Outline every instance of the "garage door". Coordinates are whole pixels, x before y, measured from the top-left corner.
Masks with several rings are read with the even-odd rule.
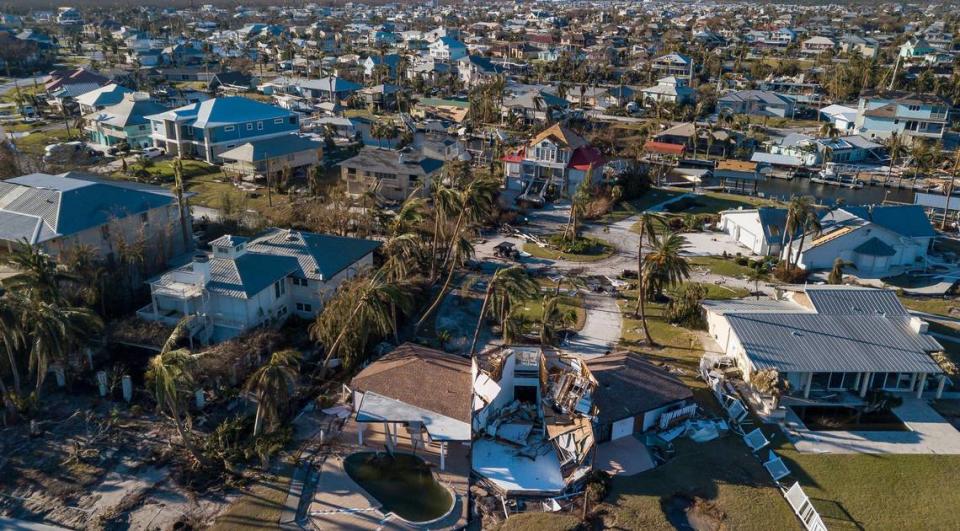
[[[612,428],[611,440],[616,440],[620,438],[632,435],[634,426],[634,420],[633,417],[614,422]]]
[[[739,242],[750,249],[754,249],[754,245],[756,244],[756,236],[748,230],[741,228],[739,235]]]

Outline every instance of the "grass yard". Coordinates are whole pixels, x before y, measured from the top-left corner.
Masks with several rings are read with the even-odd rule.
[[[567,514],[533,513],[523,513],[508,519],[500,524],[497,531],[573,531],[579,528],[581,523],[580,519],[575,516]]]
[[[750,291],[746,289],[738,287],[734,287],[709,283],[701,283],[706,289],[706,300],[724,300],[741,299],[750,295]]]
[[[295,466],[283,461],[277,474],[262,475],[243,490],[243,494],[214,521],[210,529],[214,531],[251,531],[263,529],[277,529],[285,502]]]
[[[777,451],[797,478],[830,529],[960,529],[960,512],[955,510],[960,501],[960,493],[955,489],[943,487],[956,483],[956,471],[960,469],[960,455],[844,455],[800,454],[778,433],[781,446]]]
[[[266,190],[261,188],[254,193],[244,192],[236,187],[219,173],[210,173],[189,179],[187,186],[187,191],[197,194],[190,199],[191,204],[220,209],[224,206],[224,199],[228,198],[233,208],[241,210],[251,209],[263,212],[285,206],[290,202],[287,195],[274,193],[272,195],[273,207],[268,205]]]
[[[664,202],[687,193],[685,191],[674,189],[665,189],[651,188],[641,197],[628,202],[624,200],[621,204],[625,206],[627,205],[638,213]]]
[[[755,208],[761,206],[776,206],[778,203],[772,200],[758,197],[718,192],[707,192],[690,198],[691,202],[691,207],[672,213],[681,214],[692,214],[717,213],[724,210],[728,210],[740,208]],[[677,189],[668,189],[676,191]]]
[[[222,177],[219,167],[196,160],[182,160],[183,175],[185,179],[190,179],[201,176],[207,176]],[[144,169],[154,179],[165,182],[173,182],[174,178],[174,159],[155,161]],[[140,169],[141,165],[137,162],[128,162],[128,168],[131,172]],[[113,176],[117,178],[130,178],[121,172],[115,172]]]
[[[26,154],[34,156],[43,156],[46,145],[74,140],[78,137],[76,129],[71,127],[71,135],[68,136],[65,128],[58,128],[51,130],[36,131],[25,137],[16,139],[15,143],[18,149]]]
[[[700,256],[689,258],[690,265],[693,267],[705,268],[711,273],[724,276],[740,278],[750,278],[754,271],[751,267],[738,264],[733,257],[728,259],[718,256]],[[765,280],[762,276],[761,280]]]
[[[600,239],[581,237],[581,240],[586,240],[593,244],[590,252],[584,253],[569,253],[548,247],[543,247],[533,242],[525,242],[523,246],[522,250],[537,258],[542,258],[554,260],[563,260],[575,262],[596,262],[610,257],[613,253],[615,249],[613,245]]]
[[[583,306],[583,302],[580,297],[560,295],[560,310],[573,312],[575,316],[575,322],[572,327],[572,330],[578,331],[583,328],[585,322],[586,314]],[[515,308],[514,313],[518,315],[522,315],[531,321],[539,323],[542,319],[543,313],[543,303],[542,299],[533,299],[519,303]],[[552,296],[552,290],[549,295]]]
[[[899,296],[900,300],[903,305],[909,309],[936,315],[951,316],[951,310],[956,308],[960,310],[960,301],[954,298],[931,297]]]

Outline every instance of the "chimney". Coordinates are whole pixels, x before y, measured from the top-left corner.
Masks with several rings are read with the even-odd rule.
[[[922,319],[914,316],[915,317],[911,317],[909,322],[911,330],[918,334],[926,334],[928,331],[928,323]]]
[[[210,279],[210,266],[208,254],[200,254],[196,254],[193,259],[192,269],[195,277],[195,283],[200,286],[205,286]]]

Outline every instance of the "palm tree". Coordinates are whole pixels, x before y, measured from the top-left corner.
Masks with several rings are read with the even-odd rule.
[[[799,263],[799,259],[802,253],[806,237],[809,232],[815,237],[820,235],[822,231],[822,227],[819,217],[811,204],[808,209],[804,209],[798,218],[799,226],[801,232],[801,236],[796,255],[793,262],[793,268],[797,267]]]
[[[913,142],[910,148],[910,154],[914,168],[913,184],[915,185],[920,173],[925,172],[935,162],[936,156],[927,143],[918,139]]]
[[[0,300],[0,341],[5,351],[10,371],[12,375],[14,390],[17,395],[22,394],[21,379],[17,357],[19,349],[24,345],[25,341],[19,322],[20,314],[19,310],[14,304],[13,299],[3,296]],[[4,395],[9,394],[4,390]]]
[[[299,365],[302,358],[301,354],[294,350],[283,350],[272,354],[269,361],[254,372],[248,379],[245,386],[246,391],[256,396],[257,408],[254,426],[254,436],[260,435],[265,421],[268,425],[268,432],[279,421],[281,412],[286,409],[291,400],[299,374]]]
[[[803,228],[806,223],[806,218],[814,214],[813,198],[809,196],[797,196],[792,198],[787,207],[787,217],[781,244],[782,249],[786,252],[786,260],[787,268],[789,268],[792,260],[792,255],[793,241],[796,234]]]
[[[438,273],[437,265],[438,267],[437,259],[440,239],[444,237],[445,233],[444,229],[448,222],[451,215],[460,209],[460,198],[456,191],[441,182],[435,185],[433,192],[433,208],[434,218],[433,235],[431,244],[430,267],[429,279],[431,283],[436,281]]]
[[[689,261],[680,254],[687,242],[686,238],[679,234],[670,232],[653,241],[652,249],[644,258],[642,273],[645,277],[641,282],[648,291],[658,296],[662,295],[664,289],[678,285],[689,277]]]
[[[504,332],[512,309],[512,304],[517,300],[533,298],[539,291],[539,285],[529,277],[523,267],[518,265],[499,269],[495,272],[488,284],[473,335],[470,351],[472,357],[475,353],[481,327],[488,312],[489,304],[493,301],[495,307],[500,305],[499,315]]]
[[[177,204],[179,219],[184,246],[185,251],[191,248],[191,238],[188,226],[187,219],[189,215],[189,206],[186,198],[184,186],[182,160],[178,156],[174,162],[173,168],[174,172],[174,192],[177,199]],[[269,193],[269,185],[268,187],[268,195]]]
[[[558,332],[572,325],[576,319],[576,313],[572,310],[563,308],[561,305],[563,298],[556,296],[549,297],[544,295],[543,302],[543,314],[541,320],[540,339],[541,345],[554,345],[557,341]]]
[[[493,178],[485,177],[472,180],[457,195],[456,205],[459,211],[457,217],[441,267],[448,267],[446,280],[436,298],[415,326],[419,329],[438,307],[448,290],[456,269],[473,255],[473,246],[465,236],[468,225],[478,222],[486,218],[494,207],[496,193],[500,184]]]
[[[26,299],[22,302],[20,327],[25,338],[25,346],[28,350],[30,370],[35,374],[35,393],[38,398],[50,364],[55,361],[62,360],[87,338],[102,329],[103,323],[91,309],[66,307],[57,304],[37,299]]]
[[[390,282],[386,277],[386,273],[381,270],[366,277],[362,277],[338,291],[338,297],[352,305],[344,320],[338,313],[344,309],[342,304],[328,304],[310,327],[310,334],[316,341],[323,342],[327,346],[324,361],[321,368],[321,377],[325,376],[325,372],[329,362],[334,356],[348,335],[355,339],[353,346],[357,349],[364,348],[366,338],[374,333],[385,334],[395,331],[397,324],[390,309],[395,308],[407,311],[411,308],[412,300],[409,285],[399,282]],[[349,352],[345,362],[349,362],[361,352]]]
[[[646,211],[641,214],[637,225],[639,229],[638,254],[637,270],[638,276],[638,294],[636,310],[636,314],[641,320],[645,338],[648,344],[654,344],[650,334],[646,318],[645,307],[645,294],[646,288],[643,275],[644,257],[643,251],[644,239],[648,239],[651,244],[655,244],[657,238],[654,223],[656,221],[663,223],[666,219],[662,214]]]
[[[837,257],[834,262],[831,271],[828,276],[827,283],[830,284],[837,285],[842,284],[843,275],[844,269],[849,267],[855,269],[856,269],[855,263],[841,259],[843,258]]]
[[[182,417],[186,413],[188,400],[193,391],[195,366],[194,359],[188,350],[173,348],[185,331],[190,318],[185,316],[177,325],[165,343],[160,353],[150,359],[145,377],[157,405],[158,411],[164,409],[172,419],[183,444],[199,463],[205,464],[207,460],[199,450],[189,435]]]
[[[19,293],[29,298],[36,298],[52,302],[59,302],[62,298],[60,284],[65,281],[77,281],[76,277],[58,267],[55,261],[40,248],[32,245],[24,240],[16,248],[9,258],[10,265],[19,273],[3,281],[3,286],[10,291]]]
[[[570,212],[567,225],[564,231],[563,239],[571,244],[577,242],[579,230],[578,227],[579,220],[591,199],[590,182],[590,178],[584,178],[571,198]]]

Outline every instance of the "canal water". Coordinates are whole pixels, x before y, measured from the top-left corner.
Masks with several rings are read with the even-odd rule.
[[[792,197],[805,195],[814,197],[818,203],[829,205],[835,204],[837,200],[842,198],[845,204],[854,205],[879,204],[885,201],[913,204],[914,198],[914,191],[910,189],[897,189],[866,185],[862,188],[856,189],[839,186],[814,183],[806,178],[795,178],[791,180],[769,178],[760,182],[757,187],[758,195],[774,199],[788,200]],[[721,186],[718,179],[710,178],[703,180],[702,186],[707,187]]]

